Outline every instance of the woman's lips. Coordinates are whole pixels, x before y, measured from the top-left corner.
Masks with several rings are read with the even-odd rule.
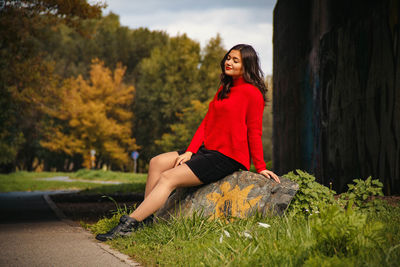
[[[226,66],[225,69],[227,70],[231,70],[233,68]]]

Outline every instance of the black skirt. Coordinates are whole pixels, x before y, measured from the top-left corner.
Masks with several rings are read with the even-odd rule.
[[[247,170],[244,166],[235,160],[217,151],[213,150],[208,150],[202,145],[197,152],[192,155],[191,159],[185,162],[193,172],[204,184],[208,184],[219,180],[227,176],[240,169]],[[179,155],[183,154],[187,150],[178,150]]]

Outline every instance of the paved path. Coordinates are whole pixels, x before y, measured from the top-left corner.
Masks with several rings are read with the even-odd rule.
[[[95,240],[93,236],[79,226],[59,220],[47,203],[44,198],[45,192],[23,192],[21,193],[0,193],[0,266],[138,266],[138,264],[132,261],[127,257],[117,252],[112,250],[106,245]]]

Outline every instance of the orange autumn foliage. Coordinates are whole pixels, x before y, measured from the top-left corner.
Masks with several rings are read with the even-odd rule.
[[[85,80],[81,76],[65,80],[60,90],[61,97],[59,106],[48,113],[55,119],[53,124],[44,141],[40,141],[42,146],[52,151],[63,152],[71,156],[78,154],[83,156],[85,167],[90,168],[90,150],[96,150],[96,159],[103,164],[113,164],[122,168],[130,163],[129,152],[137,149],[136,141],[132,136],[132,117],[131,106],[133,99],[134,87],[123,84],[122,80],[126,69],[119,64],[112,73],[100,60],[92,60],[89,80]]]

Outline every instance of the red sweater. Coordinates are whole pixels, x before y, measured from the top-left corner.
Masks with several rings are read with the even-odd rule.
[[[250,167],[250,155],[258,173],[267,168],[263,158],[263,150],[261,137],[262,135],[262,120],[264,105],[264,100],[262,95],[258,88],[250,84],[245,82],[243,78],[236,79],[228,97],[222,100],[217,100],[218,92],[222,89],[222,85],[210,103],[208,112],[197,130],[187,150],[191,152],[196,153],[201,145],[204,143],[205,148],[209,150],[215,150],[239,162],[248,170]]]

